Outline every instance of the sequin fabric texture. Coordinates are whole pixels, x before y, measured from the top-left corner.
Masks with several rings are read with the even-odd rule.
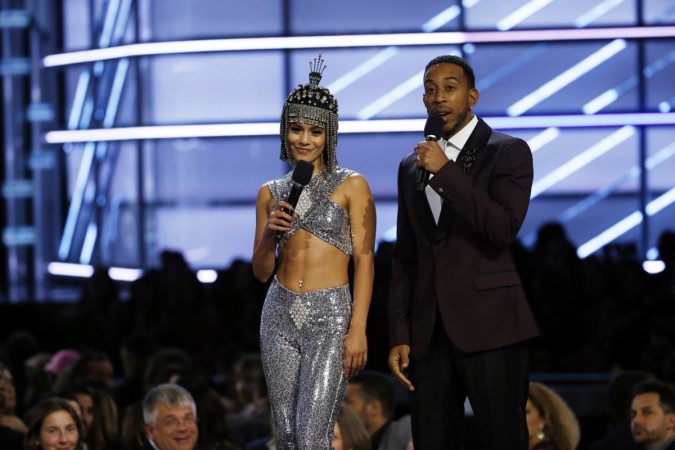
[[[304,293],[296,293],[282,286],[275,277],[266,296],[261,319],[261,355],[271,403],[276,446],[280,450],[314,450],[331,449],[334,426],[347,383],[343,373],[344,365],[343,343],[351,321],[351,297],[348,285]]]
[[[351,228],[347,212],[328,197],[354,172],[343,168],[337,168],[333,173],[325,170],[313,176],[309,184],[304,187],[295,209],[299,216],[290,230],[284,233],[279,243],[280,249],[301,228],[311,233],[349,255],[352,253]],[[285,200],[291,191],[292,173],[290,172],[281,179],[266,183],[276,201]]]

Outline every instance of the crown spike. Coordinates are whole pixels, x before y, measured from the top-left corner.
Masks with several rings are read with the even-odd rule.
[[[327,67],[324,63],[321,52],[314,60],[309,62],[310,68],[309,81],[310,79],[310,85],[314,86],[318,86],[322,78],[322,73]]]

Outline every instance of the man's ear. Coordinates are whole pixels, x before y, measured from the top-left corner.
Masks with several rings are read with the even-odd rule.
[[[146,437],[150,440],[153,440],[154,436],[154,433],[152,425],[148,424],[145,424]]]
[[[674,431],[675,433],[675,412],[671,412],[666,414],[666,426],[667,430]]]
[[[479,99],[480,95],[479,91],[475,88],[471,88],[469,92],[469,110],[472,110],[475,106]]]

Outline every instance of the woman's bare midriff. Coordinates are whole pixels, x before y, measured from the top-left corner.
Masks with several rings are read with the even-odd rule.
[[[289,290],[301,293],[341,286],[348,283],[348,266],[350,257],[335,247],[304,230],[300,228],[279,252],[279,268],[276,275],[280,283]]]

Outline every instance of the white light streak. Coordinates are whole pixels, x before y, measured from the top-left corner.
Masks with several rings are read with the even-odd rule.
[[[628,216],[601,233],[597,236],[578,247],[577,252],[578,256],[583,259],[592,254],[603,246],[617,238],[638,225],[642,222],[642,213],[639,211],[635,211]],[[668,191],[651,202],[645,208],[648,216],[652,216],[666,207],[675,202],[675,187]]]
[[[582,29],[519,30],[509,31],[413,33],[286,37],[242,38],[230,39],[214,39],[142,43],[48,55],[43,60],[44,67],[55,67],[129,57],[152,56],[170,54],[240,51],[299,49],[318,49],[356,47],[439,45],[459,45],[470,43],[529,42],[583,40],[671,38],[675,36],[675,25],[661,27],[625,27]]]
[[[504,31],[509,30],[533,15],[544,7],[553,2],[553,0],[532,0],[519,8],[501,20],[496,25],[497,29]]]
[[[50,262],[47,266],[47,270],[51,275],[68,277],[89,278],[94,274],[94,269],[93,265],[61,262]],[[145,270],[136,268],[110,267],[107,272],[113,280],[120,281],[132,282],[143,276]],[[196,270],[197,277],[201,283],[213,283],[218,279],[217,271],[209,269]]]
[[[424,71],[421,71],[397,86],[387,94],[372,102],[368,106],[357,113],[357,118],[361,120],[365,120],[369,119],[402,98],[421,87]]]
[[[635,134],[635,128],[631,126],[625,126],[606,137],[602,140],[588,149],[579,154],[567,162],[559,166],[554,170],[532,185],[532,189],[531,198],[535,198],[547,189],[589,164],[621,143]]]
[[[336,94],[355,81],[371,72],[392,58],[400,52],[397,47],[388,47],[378,53],[350,71],[335,81],[327,87],[331,93]]]
[[[520,100],[507,109],[507,114],[511,116],[519,116],[565,87],[580,77],[593,69],[623,50],[626,46],[626,41],[622,39],[616,39],[564,72]]]
[[[532,138],[527,141],[530,148],[533,153],[559,137],[560,135],[560,129],[553,127],[546,129]]]
[[[446,24],[450,22],[460,15],[461,10],[458,5],[453,5],[435,16],[431,19],[422,25],[422,30],[425,32],[432,32],[440,28]]]
[[[582,107],[582,111],[586,114],[592,115],[601,110],[618,99],[619,95],[616,89],[609,89],[586,104]]]
[[[279,131],[278,121],[271,123],[243,123],[127,127],[118,128],[75,130],[56,130],[45,133],[44,139],[47,144],[58,144],[109,141],[167,139],[254,136],[277,136]],[[639,126],[650,125],[673,125],[675,121],[675,112],[661,113],[611,114],[556,116],[484,117],[495,129],[509,130],[516,129],[566,128],[601,127],[608,126],[613,127],[629,125]],[[418,132],[423,129],[426,119],[392,119],[390,120],[348,120],[340,121],[340,133],[350,134],[355,133],[385,133]]]
[[[586,13],[576,19],[574,24],[579,28],[584,28],[597,19],[608,12],[615,7],[622,3],[625,0],[605,0],[605,1],[597,5]]]

